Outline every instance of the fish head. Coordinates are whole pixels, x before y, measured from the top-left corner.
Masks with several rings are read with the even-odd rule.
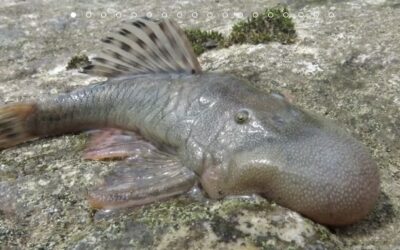
[[[284,97],[278,94],[273,94],[266,97],[253,98],[240,102],[240,105],[234,105],[230,114],[231,120],[225,128],[227,138],[220,137],[219,141],[225,145],[219,149],[221,157],[220,164],[206,169],[202,177],[202,183],[209,195],[216,198],[229,195],[257,193],[279,204],[292,209],[322,224],[335,225],[344,225],[351,224],[365,217],[373,208],[379,193],[379,176],[377,166],[366,148],[352,136],[329,119],[304,111],[288,102]]]

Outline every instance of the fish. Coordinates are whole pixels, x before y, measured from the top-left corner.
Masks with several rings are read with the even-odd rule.
[[[198,184],[209,199],[222,199],[227,196],[256,194],[299,213],[321,224],[336,226],[353,224],[365,218],[373,209],[379,196],[380,182],[378,167],[366,147],[348,132],[329,119],[298,107],[279,93],[267,93],[257,88],[248,80],[221,72],[207,72],[203,71],[183,30],[171,19],[160,19],[138,18],[131,20],[123,21],[119,27],[102,40],[102,48],[81,71],[86,74],[107,77],[107,80],[76,89],[71,92],[39,99],[6,104],[0,107],[0,149],[9,148],[36,139],[86,131],[92,131],[83,155],[86,160],[118,160],[117,166],[99,185],[88,193],[87,201],[94,209],[113,209],[138,206],[171,198],[188,192]]]

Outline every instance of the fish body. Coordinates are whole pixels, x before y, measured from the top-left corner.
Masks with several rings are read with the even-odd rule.
[[[105,154],[127,158],[114,175],[106,179],[103,186],[89,195],[89,202],[96,208],[109,208],[143,204],[185,192],[199,182],[209,197],[217,199],[230,195],[258,193],[323,224],[342,225],[354,223],[367,215],[375,204],[379,191],[379,176],[376,165],[364,147],[350,135],[331,121],[296,107],[279,94],[267,94],[254,87],[247,81],[228,74],[200,72],[197,61],[191,54],[190,48],[186,48],[188,54],[174,61],[177,65],[167,64],[156,69],[179,67],[179,59],[189,66],[173,72],[169,69],[145,73],[146,67],[135,64],[138,73],[122,66],[128,62],[110,52],[85,70],[109,76],[109,80],[58,96],[31,103],[13,104],[0,108],[0,148],[5,148],[33,138],[38,138],[92,129],[116,128],[130,133],[107,134],[106,139],[92,145],[90,158]],[[162,30],[165,37],[175,37],[175,43],[182,36],[179,29],[165,30],[160,22],[156,28],[150,20],[141,20],[141,24],[134,25],[151,38],[153,33]],[[160,59],[169,62],[173,56],[170,51]],[[122,32],[127,36],[135,34],[132,30]],[[154,63],[148,62],[147,67],[154,68]],[[105,44],[117,39],[116,35]]]

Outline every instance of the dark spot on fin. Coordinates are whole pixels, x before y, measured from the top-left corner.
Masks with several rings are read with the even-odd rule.
[[[131,48],[128,44],[124,43],[121,43],[121,49],[128,52],[132,49]]]
[[[101,40],[103,43],[112,43],[112,40],[115,40],[111,37],[107,37]]]
[[[85,72],[89,71],[95,67],[93,66],[95,65],[91,64],[89,65],[88,65],[82,68],[81,72]]]
[[[129,22],[123,22],[119,30],[102,39],[103,45],[103,50],[92,60],[91,64],[83,68],[80,72],[94,75],[98,75],[110,77],[124,75],[169,72],[184,72],[188,74],[195,74],[201,72],[201,67],[185,34],[173,20],[153,20],[146,18],[138,18],[137,20]]]
[[[121,29],[121,31],[119,31],[119,35],[120,34],[124,36],[128,35],[129,34],[131,33],[129,31],[125,29]]]
[[[151,33],[149,36],[152,41],[155,42],[157,39],[157,35],[156,37],[155,33]]]
[[[137,39],[136,43],[143,49],[145,49],[146,45],[145,44],[141,39]]]
[[[136,21],[132,23],[133,25],[139,28],[141,28],[146,25],[142,22],[140,21]]]

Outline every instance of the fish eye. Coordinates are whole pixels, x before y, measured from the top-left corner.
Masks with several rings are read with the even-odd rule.
[[[242,109],[243,110],[239,110],[235,115],[235,122],[239,124],[243,124],[249,120],[249,115],[250,115],[248,110]]]

